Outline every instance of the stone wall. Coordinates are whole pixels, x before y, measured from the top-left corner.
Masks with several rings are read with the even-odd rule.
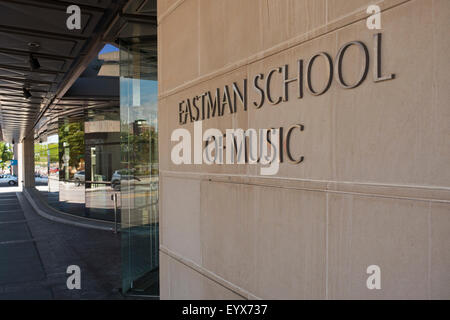
[[[160,147],[160,270],[162,299],[278,298],[295,299],[411,299],[450,298],[450,102],[449,53],[450,2],[446,0],[281,0],[273,1],[251,0],[158,0],[159,113]],[[238,103],[236,113],[225,112],[223,116],[202,121],[203,131],[210,129],[289,127],[294,124],[304,124],[304,131],[292,138],[292,154],[304,156],[304,161],[296,165],[285,161],[275,176],[261,176],[259,165],[175,165],[171,160],[171,133],[178,128],[186,128],[193,134],[194,123],[179,124],[179,105],[182,101],[233,83],[242,84],[243,79],[248,79],[248,102],[247,111]],[[303,98],[298,99],[296,84],[289,85],[289,99],[274,106],[267,102],[258,110],[253,104],[261,98],[253,87],[254,76],[289,64],[290,78],[295,77],[298,60],[303,59],[305,69],[310,58],[320,52],[327,52],[336,65],[336,57],[343,44],[360,40],[369,50],[369,67],[367,76],[358,88],[345,89],[334,79],[327,93],[316,97],[308,92],[305,77]],[[346,83],[353,83],[359,79],[364,58],[357,46],[350,46],[341,63]],[[382,33],[381,61],[382,75],[396,74],[393,80],[375,82],[373,78],[376,58],[374,36]],[[312,72],[311,87],[322,88],[328,83],[326,60],[318,57]],[[382,30],[369,30],[366,25],[367,7],[374,2],[381,7]],[[370,264],[381,267],[381,290],[368,290],[366,269]],[[275,72],[271,92],[274,97],[283,96],[281,73]]]

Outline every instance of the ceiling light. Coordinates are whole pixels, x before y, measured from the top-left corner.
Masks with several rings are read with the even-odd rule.
[[[39,62],[37,58],[36,58],[31,54],[30,53],[29,59],[29,63],[32,71],[34,71],[40,69],[40,67],[41,67]]]
[[[28,45],[31,48],[29,49],[38,50],[40,48],[40,44],[37,42],[29,42]]]
[[[32,96],[32,95],[29,90],[24,87],[23,90],[23,96],[27,99],[31,98]]]

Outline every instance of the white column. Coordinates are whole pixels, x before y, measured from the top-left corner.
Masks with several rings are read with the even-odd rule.
[[[18,147],[19,159],[19,177],[18,175],[19,185],[23,188],[31,188],[35,186],[34,167],[34,140],[27,138],[20,143]]]

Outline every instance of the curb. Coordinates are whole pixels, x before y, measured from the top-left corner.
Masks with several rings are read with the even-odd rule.
[[[40,208],[37,202],[38,200],[34,199],[29,190],[24,188],[22,193],[36,212],[38,214],[44,218],[56,222],[79,227],[107,231],[114,232],[114,227],[112,226],[100,225],[105,223],[101,222],[97,222],[91,223],[80,221],[76,221],[77,217],[75,216],[68,218],[58,217]],[[21,197],[21,192],[16,193],[19,198]]]

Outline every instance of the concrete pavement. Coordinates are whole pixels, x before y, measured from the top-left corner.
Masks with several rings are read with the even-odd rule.
[[[21,192],[17,188],[0,187],[0,300],[5,299],[122,299],[118,289],[121,285],[120,236],[111,232],[82,228],[63,224],[47,220],[36,214]],[[81,290],[68,290],[66,283],[67,277],[66,270],[69,265],[78,265],[81,269]]]

